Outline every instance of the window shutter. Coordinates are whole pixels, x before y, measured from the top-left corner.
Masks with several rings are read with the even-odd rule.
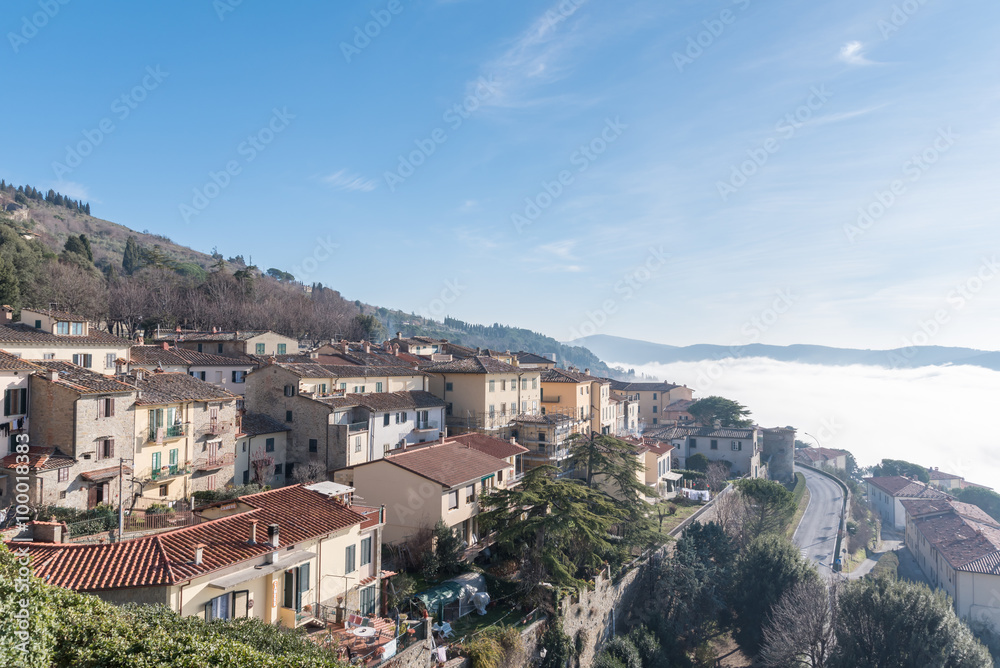
[[[111,458],[115,457],[114,450],[115,443],[114,439],[108,439],[108,457]]]
[[[236,371],[232,371],[232,382],[235,383],[236,381],[237,373]]]
[[[308,561],[300,567],[299,582],[299,591],[304,592],[310,589],[310,563]]]
[[[9,415],[12,413],[10,412],[11,396],[12,390],[6,390],[4,396],[4,415]]]
[[[97,418],[101,418],[105,417],[105,406],[106,398],[98,398],[98,413]]]
[[[115,413],[115,398],[109,398],[110,416],[114,417]]]

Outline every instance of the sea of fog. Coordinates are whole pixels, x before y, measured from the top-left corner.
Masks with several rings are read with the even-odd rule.
[[[970,481],[1000,489],[1000,372],[969,366],[945,366],[891,369],[866,366],[826,366],[784,362],[761,358],[747,358],[716,361],[637,365],[608,363],[695,389],[695,398],[718,395],[739,401],[751,409],[753,418],[764,427],[791,425],[799,430],[799,440],[816,443],[802,432],[812,434],[823,446],[850,450],[862,466],[876,463],[883,458],[903,459],[963,476]]]

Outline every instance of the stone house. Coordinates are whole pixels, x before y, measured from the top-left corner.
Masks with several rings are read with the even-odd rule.
[[[133,453],[132,408],[138,393],[134,387],[108,376],[93,372],[64,361],[44,360],[31,362],[41,369],[30,375],[31,416],[28,433],[34,461],[31,496],[36,505],[55,505],[85,510],[101,504],[117,505],[119,498],[119,473],[130,476]]]
[[[902,476],[883,476],[864,478],[869,505],[878,512],[885,524],[898,530],[905,529],[906,516],[902,501],[911,499],[940,501],[951,498],[948,494],[925,484]]]
[[[258,366],[257,362],[248,356],[239,354],[221,355],[182,348],[171,348],[166,341],[157,346],[133,346],[130,350],[129,370],[142,369],[151,372],[158,370],[185,373],[221,388],[241,397],[244,393],[246,375]]]
[[[231,332],[213,331],[165,331],[156,333],[153,338],[157,343],[168,342],[177,347],[195,351],[233,357],[237,357],[253,355],[263,357],[298,353],[298,343],[296,339],[269,331],[235,331]]]

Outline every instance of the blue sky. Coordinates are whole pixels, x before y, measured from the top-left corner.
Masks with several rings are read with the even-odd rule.
[[[434,316],[522,325],[565,340],[577,334],[603,333],[675,344],[809,343],[874,348],[926,343],[994,348],[1000,310],[996,167],[1000,4],[996,3],[864,0],[820,3],[751,0],[670,2],[407,0],[350,3],[300,2],[101,3],[100,9],[76,0],[8,1],[0,12],[5,37],[0,60],[8,76],[0,176],[91,200],[96,215],[206,251],[213,248],[335,287],[352,299]]]

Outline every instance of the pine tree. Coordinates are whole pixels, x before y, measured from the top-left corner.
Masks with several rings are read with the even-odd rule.
[[[51,203],[53,203],[55,198],[55,192],[53,189],[49,189],[46,195],[46,202]]]
[[[91,246],[88,238],[84,234],[80,234],[79,236],[81,243],[85,250],[85,254],[92,263],[94,258]]]
[[[61,193],[56,193],[54,197],[53,203],[57,206],[62,206],[64,203],[64,199]]]

